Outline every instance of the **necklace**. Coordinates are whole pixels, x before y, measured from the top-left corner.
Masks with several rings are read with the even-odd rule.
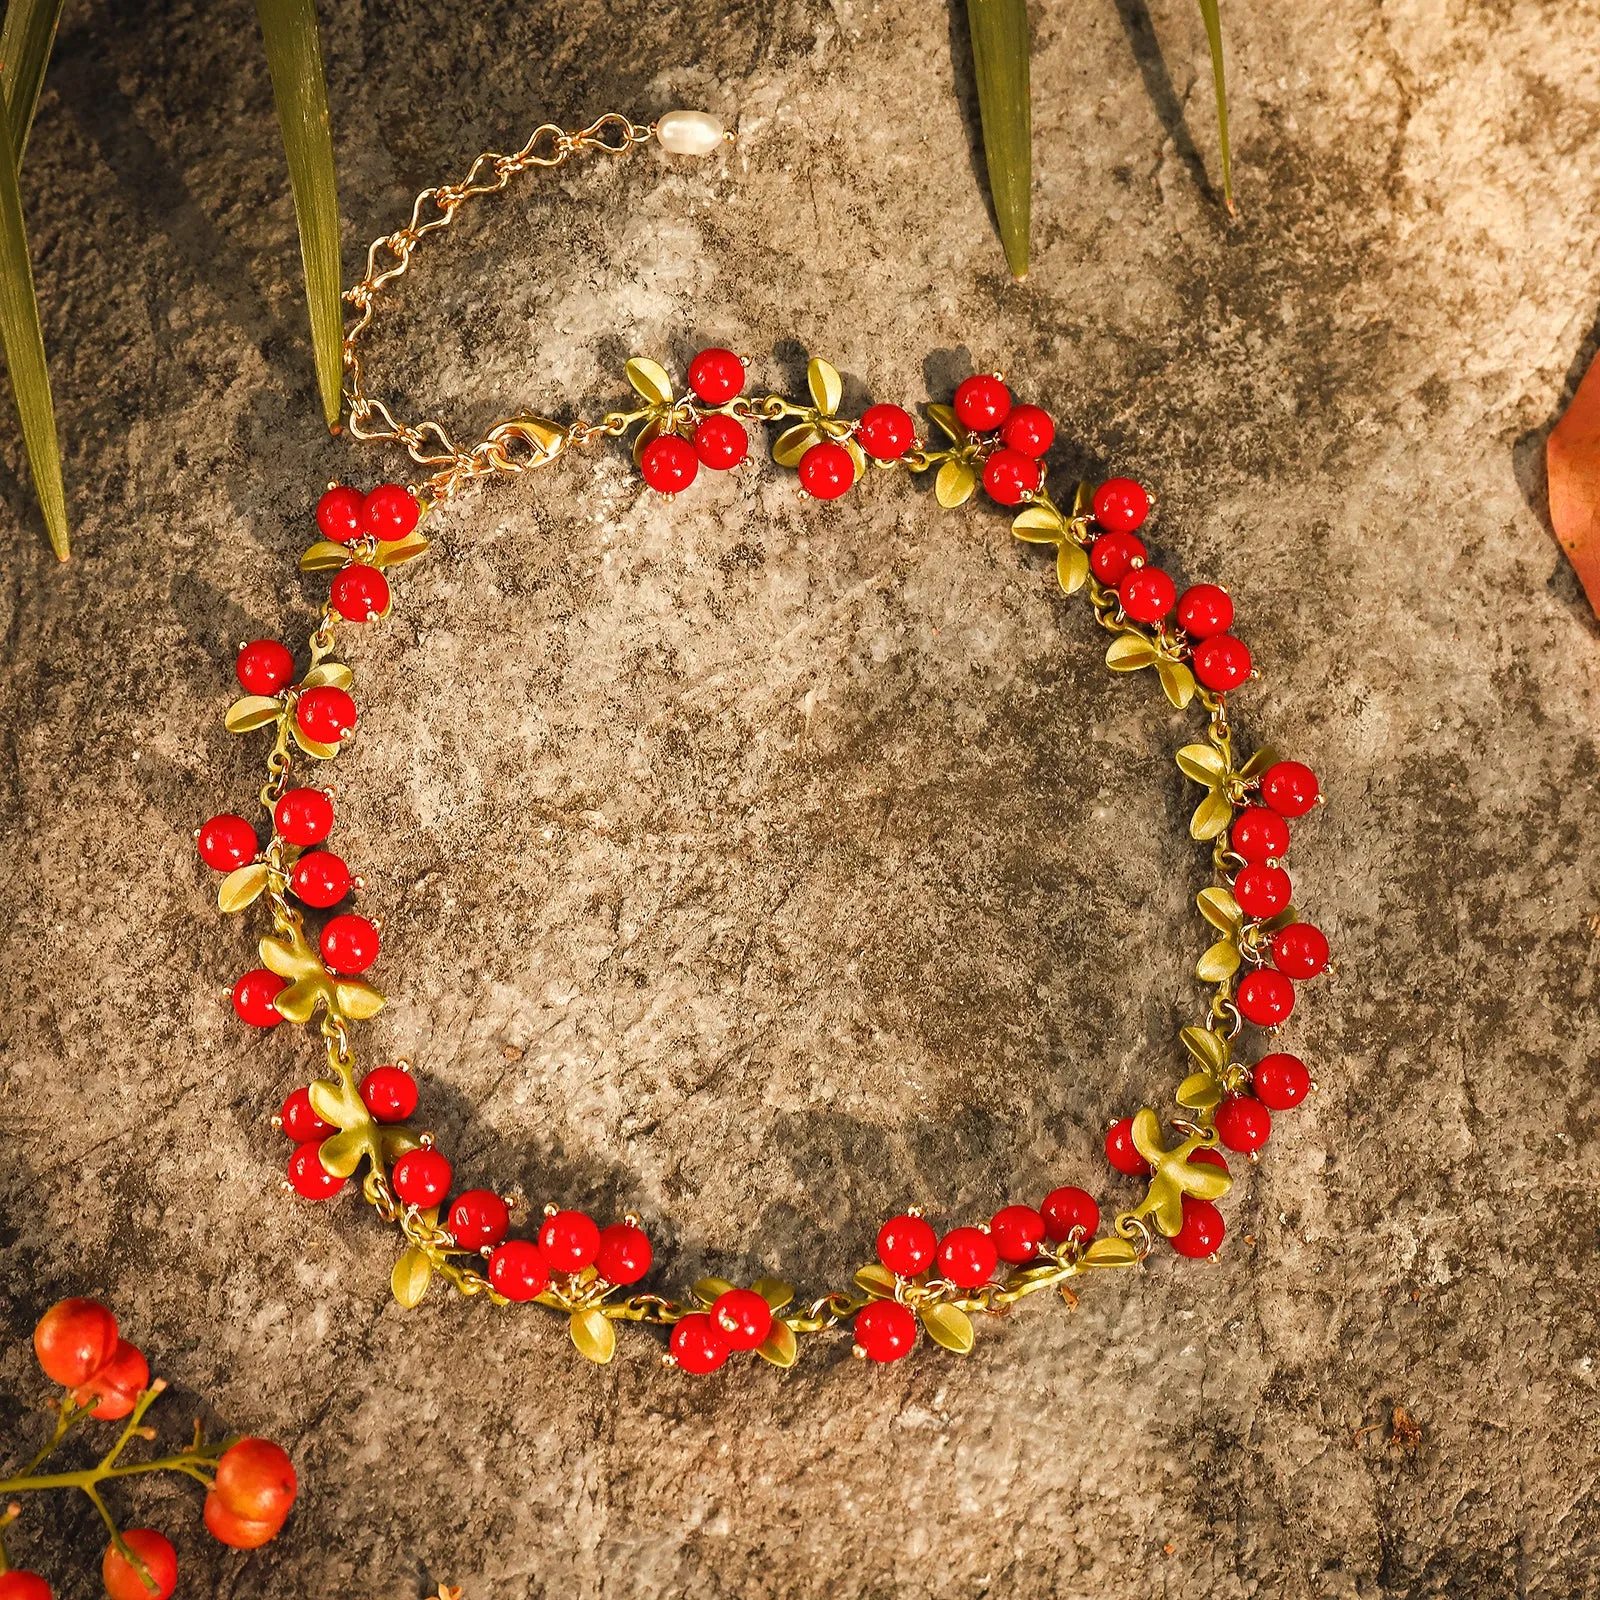
[[[416,1305],[434,1277],[498,1305],[532,1301],[565,1315],[577,1350],[596,1363],[612,1359],[618,1322],[668,1328],[667,1365],[702,1374],[747,1350],[782,1368],[797,1360],[800,1338],[848,1327],[856,1354],[881,1363],[909,1355],[920,1336],[961,1355],[974,1347],[974,1319],[1048,1290],[1075,1305],[1073,1279],[1141,1264],[1161,1240],[1185,1257],[1214,1258],[1226,1230],[1216,1203],[1234,1183],[1223,1148],[1255,1161],[1277,1112],[1297,1106],[1315,1086],[1299,1058],[1275,1050],[1247,1063],[1234,1054],[1246,1025],[1276,1031],[1295,1008],[1296,984],[1328,969],[1328,941],[1290,905],[1289,824],[1323,802],[1314,773],[1265,749],[1239,759],[1227,696],[1257,676],[1225,589],[1202,583],[1180,593],[1138,536],[1154,503],[1132,479],[1078,484],[1066,506],[1049,495],[1042,461],[1055,436],[1048,412],[1014,400],[1001,374],[975,374],[926,411],[938,433],[924,438],[911,411],[883,402],[843,417],[841,376],[825,360],[810,360],[806,400],[747,394],[747,363],[728,349],[703,349],[689,364],[682,393],[660,363],[636,357],[624,369],[635,401],[595,422],[516,415],[462,446],[439,421],[403,422],[367,387],[360,349],[384,288],[404,275],[421,240],[448,227],[467,200],[499,191],[527,168],[555,168],[585,153],[620,155],[653,138],[672,155],[709,156],[729,135],[706,113],[675,111],[648,128],[613,113],[574,133],[546,123],[514,155],[482,154],[460,182],[422,191],[405,226],[373,242],[345,337],[346,397],[356,438],[399,442],[424,474],[416,485],[330,486],[315,508],[321,536],[299,558],[303,572],[333,574],[302,671],[278,640],[242,644],[236,669],[245,693],[225,714],[229,731],[272,734],[260,800],[271,821],[266,845],[246,818],[220,814],[196,831],[201,858],[224,874],[217,897],[224,913],[264,901],[273,927],[230,995],[238,1017],[257,1028],[314,1024],[325,1049],[326,1075],[290,1093],[276,1122],[294,1143],[286,1186],[309,1201],[333,1198],[359,1173],[361,1195],[402,1236],[390,1286],[402,1305]],[[325,843],[334,825],[333,796],[309,774],[339,756],[358,720],[352,668],[334,657],[340,627],[382,620],[393,605],[388,573],[426,554],[425,516],[475,480],[539,470],[581,446],[625,439],[648,488],[670,496],[689,488],[701,469],[730,470],[748,461],[752,424],[778,425],[772,460],[796,471],[802,496],[837,500],[869,476],[932,472],[938,505],[955,509],[978,492],[1011,511],[1017,539],[1052,551],[1062,594],[1087,593],[1113,672],[1151,672],[1173,707],[1204,711],[1203,736],[1175,753],[1179,770],[1204,790],[1189,832],[1209,849],[1214,878],[1196,902],[1212,936],[1195,970],[1211,994],[1199,1020],[1178,1036],[1190,1069],[1177,1088],[1170,1136],[1153,1107],[1111,1122],[1104,1145],[1111,1168],[1145,1187],[1102,1231],[1099,1202],[1077,1185],[940,1232],[914,1207],[887,1221],[849,1288],[801,1298],[776,1278],[743,1286],[708,1277],[683,1302],[637,1288],[653,1267],[651,1241],[636,1214],[603,1226],[582,1211],[546,1204],[534,1239],[510,1234],[517,1197],[476,1188],[451,1196],[453,1167],[428,1133],[412,1131],[420,1093],[405,1061],[359,1072],[352,1031],[386,1003],[365,974],[380,954],[381,920],[338,908],[361,882]],[[333,912],[314,936],[305,912]]]

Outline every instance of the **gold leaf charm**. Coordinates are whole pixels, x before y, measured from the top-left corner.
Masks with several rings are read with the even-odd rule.
[[[1222,1097],[1221,1090],[1208,1072],[1200,1071],[1187,1077],[1177,1091],[1176,1100],[1178,1105],[1187,1109],[1204,1112],[1218,1104]]]
[[[599,1309],[592,1308],[573,1312],[569,1322],[569,1330],[573,1343],[581,1354],[591,1362],[602,1365],[609,1363],[615,1351],[616,1339],[613,1323]]]
[[[976,1342],[972,1320],[959,1308],[948,1303],[936,1302],[920,1308],[920,1318],[931,1338],[942,1347],[959,1355],[969,1354]]]
[[[231,705],[225,716],[225,726],[228,731],[238,733],[252,731],[276,720],[282,712],[282,704],[276,697],[258,696],[245,696]]]
[[[775,1316],[780,1311],[793,1301],[794,1295],[793,1287],[782,1280],[762,1277],[751,1285],[752,1290],[764,1299]]]
[[[1203,842],[1217,838],[1229,828],[1233,813],[1233,807],[1225,794],[1219,790],[1213,790],[1201,803],[1191,818],[1190,833],[1195,840]]]
[[[894,1274],[881,1264],[873,1263],[858,1268],[854,1274],[855,1284],[871,1298],[888,1298],[894,1295],[897,1281]]]
[[[767,1338],[756,1349],[756,1354],[771,1364],[785,1370],[793,1366],[798,1358],[798,1344],[793,1330],[783,1321],[775,1319]]]
[[[954,509],[965,503],[975,491],[978,479],[972,468],[964,462],[952,459],[943,462],[939,468],[935,482],[935,494],[938,502],[944,509]]]
[[[325,1138],[318,1148],[318,1157],[325,1170],[333,1176],[347,1178],[353,1174],[368,1150],[366,1131],[361,1128],[350,1128]]]
[[[301,681],[300,687],[306,689],[317,687],[332,687],[347,691],[354,686],[354,674],[346,664],[332,661],[325,661],[310,669]]]
[[[632,358],[625,364],[625,374],[630,384],[642,398],[654,405],[670,405],[674,399],[670,376],[660,364],[647,358]]]
[[[1103,1238],[1092,1243],[1082,1258],[1081,1264],[1086,1267],[1099,1268],[1124,1267],[1137,1264],[1138,1259],[1137,1249],[1130,1241],[1119,1238]]]
[[[1060,544],[1066,531],[1066,523],[1054,505],[1034,504],[1028,506],[1014,518],[1011,526],[1014,535],[1025,542],[1045,544]]]
[[[1063,541],[1059,547],[1057,559],[1057,575],[1059,584],[1063,592],[1068,595],[1074,594],[1083,586],[1089,575],[1089,562],[1087,552],[1074,542]]]
[[[842,398],[842,381],[840,375],[832,365],[822,359],[814,358],[808,364],[807,382],[816,409],[827,416],[835,415]]]
[[[401,540],[378,543],[371,562],[374,567],[385,568],[402,564],[415,559],[425,553],[430,547],[430,540],[415,531]]]
[[[348,1105],[341,1085],[319,1079],[313,1081],[308,1087],[308,1098],[314,1113],[325,1122],[335,1127],[343,1128],[363,1119],[352,1117],[352,1108]]]
[[[305,550],[299,560],[300,569],[305,572],[315,572],[341,569],[352,562],[352,555],[348,547],[332,541],[320,540]]]
[[[218,890],[218,902],[220,910],[226,913],[238,912],[248,906],[262,893],[268,884],[269,868],[265,862],[258,862],[235,869],[222,880]]]
[[[1220,931],[1229,934],[1237,934],[1243,924],[1243,915],[1236,902],[1228,891],[1219,887],[1211,886],[1199,892],[1196,898],[1199,909],[1205,920]]]
[[[966,444],[970,437],[969,433],[956,417],[952,407],[941,403],[927,405],[928,415],[955,445],[960,446]]]
[[[1154,663],[1164,691],[1172,705],[1179,709],[1186,708],[1197,691],[1197,684],[1190,669],[1184,664],[1159,655]]]
[[[291,732],[295,742],[303,752],[319,760],[332,760],[338,755],[338,746],[329,745],[313,739],[302,730],[297,719],[291,723]]]
[[[1143,635],[1135,633],[1125,633],[1112,642],[1106,653],[1106,664],[1113,671],[1125,672],[1140,670],[1155,663],[1159,657],[1155,648]]]
[[[391,1272],[391,1290],[396,1301],[404,1308],[411,1309],[421,1300],[429,1285],[433,1272],[433,1265],[427,1254],[418,1246],[412,1245],[402,1252]]]
[[[641,460],[645,448],[663,432],[663,423],[661,418],[652,418],[643,425],[635,437],[632,448],[633,458],[637,466]]]
[[[1197,978],[1203,983],[1218,984],[1226,982],[1238,969],[1242,961],[1242,956],[1236,944],[1230,938],[1216,942],[1205,951],[1199,959],[1195,969]]]
[[[335,983],[334,990],[339,1011],[352,1020],[366,1020],[377,1014],[386,1004],[385,997],[374,987],[360,979],[341,979]]]
[[[1198,743],[1183,747],[1176,753],[1175,761],[1184,775],[1206,787],[1214,787],[1224,782],[1228,775],[1228,764],[1221,752],[1211,745]]]
[[[709,1277],[696,1282],[691,1291],[692,1295],[704,1307],[708,1307],[723,1294],[735,1287],[732,1283],[719,1278]]]
[[[421,1141],[419,1137],[403,1128],[391,1127],[382,1130],[378,1136],[380,1151],[385,1162],[390,1166],[400,1156],[414,1149],[421,1148]],[[435,1214],[438,1208],[429,1208]]]
[[[1204,1068],[1215,1074],[1221,1074],[1230,1064],[1230,1048],[1226,1040],[1219,1034],[1209,1029],[1192,1026],[1187,1026],[1181,1030],[1180,1039],[1192,1058]]]
[[[775,463],[786,468],[797,467],[800,460],[808,450],[822,439],[821,433],[811,423],[800,423],[785,429],[774,442],[772,449],[772,457]]]
[[[1155,1171],[1145,1198],[1129,1215],[1139,1219],[1148,1215],[1158,1230],[1167,1237],[1175,1236],[1182,1227],[1182,1200],[1185,1194],[1213,1201],[1232,1188],[1232,1177],[1216,1165],[1190,1163],[1189,1158],[1198,1148],[1211,1148],[1216,1136],[1209,1130],[1199,1130],[1169,1150],[1162,1143],[1160,1121],[1153,1109],[1143,1108],[1133,1118],[1132,1137],[1135,1147]]]

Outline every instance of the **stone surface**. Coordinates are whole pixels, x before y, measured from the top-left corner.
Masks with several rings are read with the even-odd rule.
[[[553,119],[704,105],[739,129],[739,146],[704,166],[645,153],[533,180],[426,249],[373,357],[384,390],[471,431],[521,406],[564,416],[622,400],[621,361],[727,339],[792,391],[812,350],[847,373],[847,398],[940,399],[973,365],[1002,367],[1062,419],[1056,477],[1133,470],[1161,493],[1152,539],[1176,572],[1230,584],[1264,678],[1236,700],[1240,726],[1314,762],[1334,803],[1294,843],[1301,897],[1340,953],[1289,1035],[1323,1082],[1229,1204],[1231,1245],[1214,1270],[1170,1260],[981,1330],[977,1353],[867,1372],[822,1342],[786,1377],[747,1359],[707,1382],[661,1371],[642,1333],[603,1371],[578,1360],[556,1319],[431,1296],[410,1314],[388,1300],[389,1234],[351,1198],[317,1210],[279,1194],[284,1145],[266,1119],[315,1061],[304,1041],[243,1036],[220,992],[250,960],[247,919],[220,919],[188,833],[209,811],[248,803],[261,748],[222,732],[232,644],[267,630],[303,637],[320,584],[294,572],[319,484],[400,472],[395,453],[327,440],[314,411],[290,209],[249,7],[69,7],[23,178],[66,447],[77,557],[58,570],[30,510],[14,424],[0,424],[6,499],[0,861],[8,896],[0,1050],[0,1423],[11,1458],[40,1430],[27,1328],[59,1294],[102,1293],[177,1390],[160,1408],[175,1437],[193,1411],[291,1444],[305,1489],[289,1529],[259,1555],[220,1553],[186,1487],[118,1492],[178,1538],[189,1594],[417,1597],[447,1579],[473,1600],[545,1595],[1362,1597],[1598,1595],[1595,1216],[1596,627],[1543,525],[1541,439],[1594,345],[1600,230],[1600,15],[1532,2],[1227,8],[1241,216],[1222,214],[1202,26],[1180,0],[1035,7],[1036,263],[1025,287],[1008,281],[976,176],[965,26],[911,1],[325,8],[349,270],[418,190]],[[1170,1098],[1202,931],[1190,908],[1203,871],[1171,753],[1194,723],[1100,665],[1104,638],[987,506],[952,515],[895,478],[822,508],[769,467],[661,504],[605,453],[463,500],[386,624],[352,640],[364,727],[339,769],[340,837],[388,921],[375,1052],[415,1056],[431,1125],[464,1175],[648,1220],[674,1291],[704,1271],[838,1283],[904,1202],[949,1221],[1074,1180],[1121,1199],[1095,1148],[1106,1118]],[[99,1524],[77,1504],[30,1508],[11,1544],[71,1597],[98,1593]],[[1416,1454],[1386,1444],[1397,1405],[1422,1426]]]

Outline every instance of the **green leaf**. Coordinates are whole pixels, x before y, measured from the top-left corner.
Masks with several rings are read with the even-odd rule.
[[[404,1308],[410,1309],[420,1301],[427,1289],[433,1270],[431,1261],[424,1251],[414,1245],[408,1247],[396,1261],[391,1274],[391,1290],[396,1301]]]
[[[0,58],[5,80],[5,106],[15,167],[20,171],[46,68],[51,53],[64,0],[9,0],[0,32]]]
[[[0,104],[0,247],[0,336],[34,484],[52,547],[60,560],[68,560],[70,549],[64,491],[52,399],[37,300],[21,206],[14,142],[4,104]]]
[[[338,202],[328,108],[314,0],[256,0],[289,171],[301,243],[314,356],[325,417],[331,430],[339,425],[343,354]]]
[[[1235,214],[1231,176],[1231,160],[1223,49],[1218,0],[1198,0],[1206,31],[1210,50],[1217,108],[1225,203],[1230,214]]]
[[[1021,282],[1028,273],[1031,196],[1031,111],[1028,26],[1025,0],[966,0],[987,167],[996,220],[1012,277]]]

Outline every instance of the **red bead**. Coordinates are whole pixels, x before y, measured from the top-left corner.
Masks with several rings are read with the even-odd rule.
[[[854,1344],[865,1357],[876,1362],[892,1362],[907,1356],[915,1346],[917,1334],[917,1318],[909,1308],[893,1300],[880,1300],[868,1304],[856,1316],[854,1327]]]
[[[1252,671],[1252,657],[1247,647],[1232,635],[1224,633],[1204,640],[1194,648],[1192,663],[1195,676],[1204,687],[1218,693],[1228,692],[1249,681]]]
[[[1290,844],[1290,831],[1286,821],[1274,811],[1257,805],[1242,812],[1233,824],[1231,838],[1233,851],[1248,863],[1259,863],[1282,860]]]
[[[248,693],[265,696],[275,696],[293,677],[293,658],[289,650],[279,641],[263,639],[242,645],[236,660],[236,673],[242,686]]]
[[[995,1214],[990,1223],[990,1237],[1000,1259],[1012,1264],[1021,1264],[1034,1259],[1045,1239],[1045,1224],[1039,1212],[1028,1206],[1014,1205],[1003,1208]]]
[[[978,433],[993,431],[1003,424],[1011,409],[1012,402],[1008,387],[998,378],[984,373],[966,379],[957,387],[953,399],[953,408],[959,421],[970,431]]]
[[[1049,449],[1055,438],[1055,426],[1049,414],[1042,408],[1028,403],[1012,407],[1001,428],[1002,443],[1008,448],[1035,459],[1042,457]]]
[[[1258,968],[1246,975],[1238,986],[1237,1003],[1240,1013],[1249,1021],[1263,1027],[1275,1027],[1286,1021],[1294,1007],[1294,991],[1292,981],[1282,974],[1269,968]]]
[[[1311,1091],[1311,1080],[1309,1071],[1300,1059],[1288,1053],[1272,1053],[1257,1062],[1252,1075],[1253,1088],[1258,1099],[1272,1110],[1283,1111],[1299,1105]]]
[[[807,493],[820,500],[831,500],[841,497],[855,482],[855,461],[843,446],[831,440],[812,445],[801,457],[798,468],[801,485]]]
[[[47,1581],[36,1573],[26,1569],[13,1568],[0,1575],[0,1600],[52,1600],[52,1591]]]
[[[938,1253],[938,1275],[961,1288],[976,1288],[989,1280],[998,1265],[998,1253],[994,1240],[986,1233],[974,1227],[958,1227],[946,1235],[940,1242]]]
[[[880,403],[870,406],[861,417],[856,427],[856,439],[866,454],[878,461],[892,461],[902,458],[915,442],[915,422],[907,411],[896,405]]]
[[[1251,919],[1269,919],[1276,916],[1291,903],[1292,885],[1288,874],[1281,868],[1263,863],[1251,863],[1239,870],[1233,885],[1233,895],[1241,910]]]
[[[396,484],[384,484],[376,487],[367,495],[363,503],[361,515],[362,532],[382,542],[392,542],[406,537],[416,527],[421,509],[404,487]]]
[[[1125,478],[1113,478],[1101,484],[1094,493],[1092,507],[1095,520],[1104,528],[1111,532],[1131,533],[1142,525],[1148,515],[1150,503],[1147,493],[1136,481]]]
[[[1238,1095],[1224,1100],[1214,1113],[1214,1124],[1221,1142],[1231,1150],[1247,1154],[1261,1149],[1269,1139],[1271,1128],[1271,1113],[1262,1102],[1250,1095]]]
[[[1292,979],[1303,980],[1318,976],[1327,968],[1330,952],[1327,939],[1315,926],[1304,923],[1294,923],[1274,933],[1271,941],[1272,957],[1277,968]]]
[[[131,1562],[121,1555],[114,1544],[107,1545],[102,1561],[102,1583],[110,1600],[168,1600],[177,1584],[178,1568],[176,1553],[171,1543],[158,1531],[146,1528],[131,1528],[123,1531],[123,1543],[142,1563],[155,1587],[151,1587]]]
[[[403,1204],[425,1209],[442,1204],[448,1194],[453,1174],[451,1163],[437,1150],[427,1146],[405,1152],[395,1162],[392,1171],[392,1186]]]
[[[1177,605],[1177,620],[1187,633],[1196,639],[1207,638],[1228,632],[1234,617],[1233,603],[1225,590],[1215,585],[1202,584],[1189,587],[1179,599]]]
[[[401,1067],[393,1065],[380,1065],[368,1072],[359,1086],[360,1095],[368,1110],[378,1122],[388,1124],[403,1122],[414,1114],[419,1100],[419,1091],[415,1078]]]
[[[1108,1161],[1118,1171],[1131,1176],[1144,1176],[1151,1170],[1149,1164],[1138,1151],[1132,1139],[1132,1118],[1123,1118],[1111,1124],[1105,1136],[1105,1149]]]
[[[770,1306],[760,1294],[750,1289],[736,1288],[723,1292],[710,1307],[710,1318],[733,1351],[753,1350],[764,1342],[774,1325]]]
[[[366,622],[379,619],[389,611],[391,603],[390,586],[382,571],[366,565],[353,564],[344,568],[335,575],[330,588],[330,601],[336,611],[349,622]]]
[[[258,968],[246,973],[237,982],[232,993],[232,1004],[237,1015],[245,1022],[260,1028],[274,1027],[283,1020],[273,1001],[286,985],[286,980],[265,968]]]
[[[713,347],[699,352],[690,363],[687,376],[689,386],[700,400],[709,405],[723,405],[741,393],[746,379],[745,367],[737,354],[726,349]]]
[[[889,1219],[880,1229],[877,1238],[877,1250],[881,1261],[889,1270],[903,1277],[914,1277],[926,1270],[934,1260],[938,1245],[937,1233],[923,1217],[905,1214]]]
[[[505,1201],[491,1190],[475,1189],[462,1192],[452,1203],[448,1213],[447,1226],[457,1245],[464,1249],[478,1250],[485,1246],[495,1246],[503,1241],[509,1229],[509,1211]]]
[[[343,913],[331,919],[324,928],[320,942],[322,960],[331,971],[345,975],[356,975],[366,970],[377,958],[380,948],[378,929],[368,919],[352,913]]]
[[[324,910],[344,898],[351,888],[351,876],[345,862],[337,855],[324,851],[316,851],[303,856],[296,863],[289,876],[289,888],[305,905]]]
[[[692,446],[697,457],[706,467],[717,470],[727,470],[737,466],[747,458],[749,443],[745,427],[733,417],[715,413],[703,419],[694,432]]]
[[[1092,544],[1089,557],[1091,570],[1101,584],[1108,587],[1117,586],[1134,567],[1135,562],[1144,562],[1148,552],[1142,541],[1132,534],[1115,532],[1101,535]]]
[[[1042,480],[1042,472],[1037,461],[1019,451],[1003,448],[990,455],[984,463],[982,478],[985,490],[997,503],[1007,506],[1019,505],[1026,495],[1036,490]]]
[[[1176,599],[1175,584],[1168,574],[1160,569],[1146,566],[1132,571],[1119,584],[1119,599],[1123,610],[1132,620],[1148,624],[1158,623],[1171,611]]]
[[[1221,1214],[1213,1203],[1186,1194],[1182,1200],[1182,1224],[1178,1233],[1170,1241],[1174,1250],[1185,1257],[1200,1259],[1213,1255],[1221,1246],[1226,1230]]]
[[[280,1126],[285,1135],[297,1146],[322,1140],[337,1131],[334,1126],[327,1123],[316,1113],[311,1104],[307,1087],[303,1086],[291,1092],[284,1102],[279,1115]]]
[[[205,864],[219,871],[231,871],[254,860],[258,852],[258,841],[254,828],[244,819],[234,814],[223,814],[210,818],[200,829],[197,845],[199,853]]]
[[[1226,1173],[1230,1171],[1226,1158],[1216,1148],[1202,1147],[1192,1152],[1186,1162],[1190,1165],[1205,1165],[1218,1168]]]
[[[545,1217],[539,1232],[539,1244],[541,1252],[552,1269],[568,1273],[576,1273],[593,1264],[598,1253],[600,1234],[598,1226],[587,1214],[574,1210],[564,1210]]]
[[[653,1258],[653,1251],[649,1239],[642,1229],[628,1222],[618,1222],[601,1230],[594,1264],[599,1275],[611,1283],[626,1286],[641,1280],[649,1271]]]
[[[330,1199],[342,1190],[347,1181],[328,1172],[320,1160],[320,1141],[302,1143],[291,1155],[288,1166],[289,1182],[296,1193],[309,1200],[318,1201]]]
[[[1092,1238],[1099,1228],[1099,1208],[1094,1198],[1081,1188],[1065,1186],[1051,1191],[1041,1204],[1040,1210],[1048,1238],[1055,1243],[1065,1242],[1072,1236],[1074,1229],[1081,1230],[1082,1239]]]
[[[316,508],[316,520],[320,530],[326,539],[342,544],[350,544],[360,537],[362,532],[361,519],[364,497],[354,488],[340,485],[330,489],[321,496]]]
[[[1304,815],[1316,805],[1319,797],[1318,780],[1310,768],[1299,762],[1279,761],[1265,771],[1260,778],[1260,791],[1263,802],[1281,816],[1292,819]]]
[[[494,1250],[489,1259],[487,1275],[493,1289],[512,1302],[531,1302],[548,1288],[550,1279],[549,1269],[535,1245],[525,1239],[511,1239]]]
[[[324,791],[308,787],[287,790],[274,805],[274,820],[278,833],[290,844],[303,847],[317,844],[327,837],[333,824],[334,814],[332,802]]]
[[[698,471],[699,459],[689,441],[673,434],[660,434],[644,447],[639,459],[640,470],[647,484],[663,494],[673,495],[692,485]]]
[[[346,691],[332,686],[318,686],[301,693],[296,704],[296,717],[301,730],[313,741],[336,746],[355,729],[357,721],[357,712],[354,700]]]
[[[699,1375],[714,1372],[726,1363],[732,1349],[726,1338],[707,1313],[688,1314],[674,1326],[669,1341],[670,1350],[679,1368],[688,1373]]]

